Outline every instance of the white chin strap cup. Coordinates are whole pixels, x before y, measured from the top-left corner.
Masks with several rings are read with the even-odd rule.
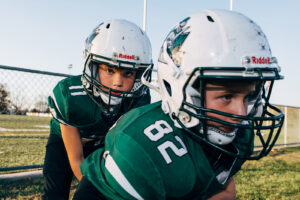
[[[114,106],[120,104],[122,100],[123,99],[118,97],[112,96],[109,97],[109,95],[104,93],[100,92],[100,96],[104,103],[106,104],[110,103],[110,105]],[[110,97],[110,101],[109,103],[109,99]]]
[[[208,127],[207,128],[207,132],[208,140],[213,143],[219,145],[226,145],[232,142],[236,136],[236,135],[238,128],[234,129],[233,131],[228,133],[219,129],[215,127],[210,126]]]

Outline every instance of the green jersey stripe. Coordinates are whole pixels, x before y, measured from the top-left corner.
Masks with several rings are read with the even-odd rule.
[[[115,162],[113,158],[109,155],[109,151],[105,151],[107,152],[104,152],[105,162],[105,167],[108,171],[120,185],[122,188],[132,196],[137,199],[143,199],[138,193],[132,186],[126,178],[118,166]]]
[[[71,126],[65,122],[57,117],[56,114],[55,109],[51,108],[50,107],[50,112],[55,119],[59,122],[65,125]]]
[[[81,91],[83,92],[71,92],[70,95],[73,96],[83,95],[87,95],[86,91]]]
[[[63,116],[61,111],[60,110],[58,105],[54,94],[52,90],[51,97],[55,105],[55,107],[61,116]],[[54,114],[55,118],[57,118],[57,115],[54,109],[54,112],[51,114]]]
[[[70,85],[69,90],[78,89],[83,89],[83,85],[79,85],[81,86],[71,86]]]

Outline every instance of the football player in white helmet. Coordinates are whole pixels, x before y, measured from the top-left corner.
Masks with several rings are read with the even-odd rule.
[[[233,176],[239,171],[243,163],[247,160],[259,159],[269,153],[276,141],[283,123],[284,117],[283,113],[269,102],[274,81],[283,79],[276,58],[272,56],[270,47],[265,35],[259,26],[247,17],[237,12],[222,10],[207,10],[190,16],[184,19],[173,28],[163,43],[158,60],[158,87],[150,83],[145,76],[142,82],[157,91],[161,96],[162,101],[141,107],[130,111],[121,118],[106,136],[105,147],[94,151],[81,165],[81,170],[83,177],[74,198],[83,200],[87,194],[89,199],[105,198],[110,199],[235,199],[236,195]]]
[[[131,100],[126,102],[130,107],[133,102],[133,99],[138,98],[145,93],[146,87],[141,82],[141,76],[147,66],[152,66],[151,50],[150,42],[145,33],[134,24],[123,21],[115,21],[112,22],[102,23],[97,27],[94,30],[86,40],[86,44],[84,52],[85,61],[86,60],[82,78],[83,85],[88,93],[95,102],[105,110],[111,116],[118,112],[118,110],[122,108],[124,102],[129,99]],[[109,79],[106,75],[98,72],[108,72],[107,74],[112,73],[117,70],[122,71],[124,77],[129,77],[134,74],[133,84],[128,88],[120,88],[119,83],[114,83],[118,86],[114,85],[113,81]]]
[[[119,117],[130,109],[150,103],[150,96],[149,89],[141,84],[141,76],[147,67],[152,67],[151,45],[147,35],[137,25],[125,20],[116,19],[106,21],[97,26],[86,40],[84,53],[85,63],[82,75],[69,77],[59,82],[53,90],[53,94],[49,98],[49,105],[53,118],[51,121],[50,136],[47,146],[43,172],[45,179],[45,183],[43,199],[68,199],[71,182],[74,174],[79,181],[81,178],[80,165],[86,156],[96,149],[103,145],[106,133]],[[152,74],[148,74],[149,81]]]
[[[176,126],[185,130],[192,136],[232,156],[243,157],[237,152],[232,152],[222,147],[233,142],[239,129],[245,129],[253,131],[253,137],[257,136],[257,146],[262,146],[261,150],[256,154],[243,158],[252,159],[259,159],[270,151],[277,139],[283,120],[283,115],[281,111],[269,103],[270,96],[274,81],[284,78],[280,73],[280,68],[275,57],[272,57],[270,46],[265,35],[259,26],[250,19],[238,13],[225,11],[207,11],[187,18],[180,22],[168,36],[162,47],[158,62],[158,79],[160,88],[158,92],[162,95],[162,108],[171,118]],[[242,93],[244,91],[249,93],[240,104],[226,106],[235,95],[225,95],[225,91]],[[213,101],[218,98],[217,94],[222,101]],[[223,95],[217,92],[224,91]]]

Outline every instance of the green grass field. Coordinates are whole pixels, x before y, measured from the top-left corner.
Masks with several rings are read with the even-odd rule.
[[[18,166],[31,165],[35,165],[42,164],[43,162],[45,151],[45,146],[48,138],[42,137],[43,138],[35,137],[30,138],[26,137],[22,137],[18,138],[14,137],[1,137],[0,140],[1,145],[0,148],[0,152],[2,152],[0,155],[0,168]]]
[[[39,126],[49,126],[50,117],[39,117],[35,116],[17,115],[0,115],[0,127],[3,128],[23,129],[29,128],[30,129],[39,129]]]
[[[17,166],[32,165],[42,164],[43,162],[45,151],[45,147],[49,133],[49,124],[50,118],[48,117],[23,116],[19,115],[0,115],[0,168]],[[2,174],[5,172],[1,172]]]
[[[293,200],[300,199],[300,147],[293,147],[295,148],[290,148],[273,150],[268,156],[258,161],[248,161],[243,165],[242,169],[236,176],[235,180],[237,192],[237,199],[266,200],[264,199],[277,200]]]

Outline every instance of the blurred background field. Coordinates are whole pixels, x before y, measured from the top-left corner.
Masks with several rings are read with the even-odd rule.
[[[0,115],[0,127],[2,128],[1,132],[5,132],[4,128],[5,129],[9,130],[6,130],[9,134],[11,134],[15,132],[23,132],[18,130],[23,129],[31,129],[29,130],[24,130],[23,133],[28,132],[32,134],[32,132],[36,132],[36,131],[41,133],[44,132],[44,133],[48,131],[49,127],[49,122],[51,118],[49,117],[30,116],[22,115],[2,115],[4,114]],[[12,129],[12,130],[10,130],[8,129]],[[13,130],[13,129],[17,129],[15,130]]]
[[[35,165],[42,164],[43,162],[45,151],[45,147],[49,133],[49,125],[50,117],[27,116],[25,115],[0,115],[0,168],[9,167],[31,165]],[[6,172],[0,172],[1,173],[8,173]]]
[[[292,147],[288,148],[283,148],[270,151],[272,152],[267,156],[258,161],[247,161],[243,166],[241,171],[235,176],[235,180],[237,193],[237,199],[246,200],[268,200],[266,199],[275,200],[293,200],[300,199],[300,147]]]

